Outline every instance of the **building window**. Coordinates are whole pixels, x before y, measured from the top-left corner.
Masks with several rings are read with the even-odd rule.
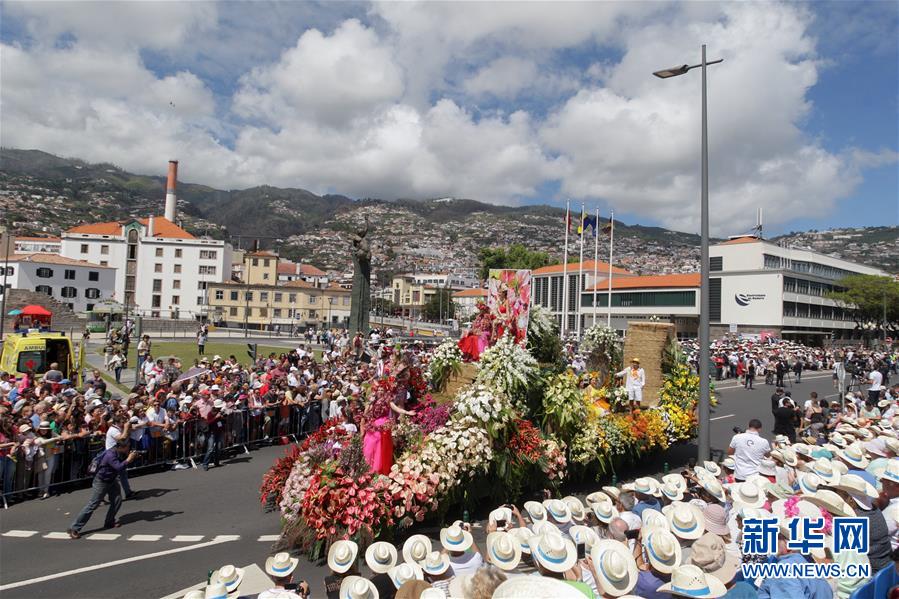
[[[77,289],[70,286],[65,286],[67,287],[62,287],[61,292],[61,296],[64,298],[73,298],[77,297]]]
[[[199,254],[200,259],[216,259],[217,255],[217,251],[213,250],[200,250],[200,256]]]
[[[197,286],[198,290],[206,290],[209,284],[205,281],[199,281]]]
[[[86,310],[87,312],[91,312],[93,310],[94,306],[94,304],[93,303],[89,303],[87,304],[86,305]]]
[[[101,293],[99,289],[95,288],[86,288],[85,291],[85,297],[88,299],[96,299],[100,298]]]
[[[349,296],[345,296],[344,298],[343,296],[343,305],[346,305],[344,306],[350,305],[350,298]]]
[[[268,280],[269,278],[269,273],[265,272],[267,273],[263,273],[263,278],[264,280]]]
[[[172,288],[175,289],[180,289],[181,287],[181,281],[179,280],[173,280],[172,283]]]
[[[259,309],[259,313],[260,317],[265,318],[268,316],[268,311],[266,307],[260,307]]]
[[[313,296],[309,296],[309,303],[312,304],[316,304],[317,302],[317,296],[311,295]]]
[[[163,257],[164,253],[164,249],[160,247],[161,248],[155,248],[155,257]]]
[[[162,307],[161,306],[161,296],[159,295],[153,295],[152,298],[152,302],[151,307],[156,308]]]
[[[289,294],[289,303],[293,304],[296,303],[297,299],[297,294],[293,293]]]
[[[128,249],[128,260],[136,260],[137,256],[137,246],[133,244],[129,244]]]
[[[45,267],[41,267],[36,270],[36,276],[40,278],[53,278],[53,270]]]
[[[88,280],[91,281],[98,281],[99,279],[99,272],[95,271],[89,271],[88,274]]]
[[[206,265],[200,265],[198,271],[200,275],[216,275],[216,266]]]
[[[108,255],[109,253],[109,245],[101,245],[100,253],[103,255]]]
[[[269,267],[269,261],[268,259],[264,259],[263,264],[264,267]]]
[[[67,280],[74,280],[76,277],[76,271],[73,269],[65,269],[64,272],[64,278]]]
[[[274,308],[273,311],[273,317],[276,318],[281,318],[282,314],[282,310],[279,308]]]
[[[175,258],[182,258],[182,254],[183,250],[181,248],[177,248],[174,250],[174,254]]]
[[[257,258],[253,258],[252,261],[252,266],[258,266],[259,264],[259,262]]]
[[[237,316],[238,310],[238,308],[233,306],[229,308],[229,314],[232,316]]]
[[[182,268],[181,264],[174,264],[173,267],[173,271],[175,274],[179,274],[182,272]]]
[[[108,261],[101,261],[100,264],[102,266],[108,266]]]
[[[52,288],[48,286],[44,285],[38,285],[40,286],[36,286],[35,291],[39,293],[44,293],[44,294],[52,296]]]
[[[179,305],[180,303],[180,296],[172,296],[171,300],[171,304],[174,305]]]
[[[274,302],[277,303],[281,303],[283,300],[283,295],[281,292],[278,292],[274,293]]]
[[[264,291],[260,293],[260,301],[265,302],[267,302],[269,298],[269,293]]]
[[[215,290],[215,299],[218,300],[223,300],[224,298],[224,291],[222,290]],[[232,298],[235,299],[237,298]]]
[[[5,270],[5,274],[8,276],[13,276],[15,273],[15,267],[11,266],[7,266]],[[3,274],[4,269],[0,268],[0,274]]]
[[[248,301],[253,301],[253,292],[251,291],[246,291],[245,294],[245,300]]]
[[[203,305],[204,303],[204,298],[201,296],[199,296],[198,295],[196,304],[199,306]]]
[[[723,271],[723,257],[709,257],[709,267],[710,271]]]
[[[160,279],[153,279],[152,287],[152,291],[155,293],[160,293],[162,290],[162,280]]]
[[[81,244],[80,249],[80,253],[83,254],[87,254],[88,252],[88,244]]]
[[[157,273],[162,273],[163,271],[162,264],[160,263],[156,263],[154,266],[154,272]]]
[[[230,300],[233,301],[238,301],[239,296],[239,292],[237,291],[231,291],[230,294]]]

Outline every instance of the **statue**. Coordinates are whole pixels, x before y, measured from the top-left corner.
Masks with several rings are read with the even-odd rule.
[[[371,305],[370,296],[371,262],[371,251],[370,242],[367,237],[369,228],[368,218],[366,217],[364,226],[352,234],[354,275],[352,287],[350,320],[348,326],[350,337],[359,332],[366,337],[369,332],[369,321]]]

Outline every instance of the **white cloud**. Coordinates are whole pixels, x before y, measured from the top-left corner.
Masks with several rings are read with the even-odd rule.
[[[483,67],[473,76],[464,82],[464,88],[467,93],[476,96],[488,94],[502,98],[514,98],[522,89],[531,86],[538,75],[538,66],[534,61],[512,56],[497,59]]]

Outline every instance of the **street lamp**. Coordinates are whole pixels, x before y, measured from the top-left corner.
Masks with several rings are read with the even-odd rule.
[[[701,132],[701,272],[700,303],[699,352],[699,376],[700,382],[698,460],[710,460],[710,391],[709,387],[710,363],[709,288],[709,219],[708,196],[708,144],[707,121],[707,86],[706,69],[707,65],[721,63],[723,59],[706,61],[706,45],[702,44],[701,53],[702,63],[695,65],[682,65],[654,72],[655,76],[665,79],[685,74],[693,68],[702,67]]]

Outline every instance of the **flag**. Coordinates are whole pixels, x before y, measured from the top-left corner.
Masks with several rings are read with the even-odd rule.
[[[571,231],[571,226],[572,222],[571,221],[570,206],[566,206],[566,231],[569,232]]]
[[[587,217],[583,204],[582,207],[582,211],[580,216],[579,223],[577,230],[578,235],[583,235],[586,229],[586,223]]]
[[[586,232],[587,227],[591,227],[592,233],[595,236],[597,232],[597,216],[587,215],[584,219],[584,225],[583,227]]]
[[[610,217],[607,223],[604,224],[602,228],[604,234],[611,234],[613,230],[614,222],[612,217]]]

